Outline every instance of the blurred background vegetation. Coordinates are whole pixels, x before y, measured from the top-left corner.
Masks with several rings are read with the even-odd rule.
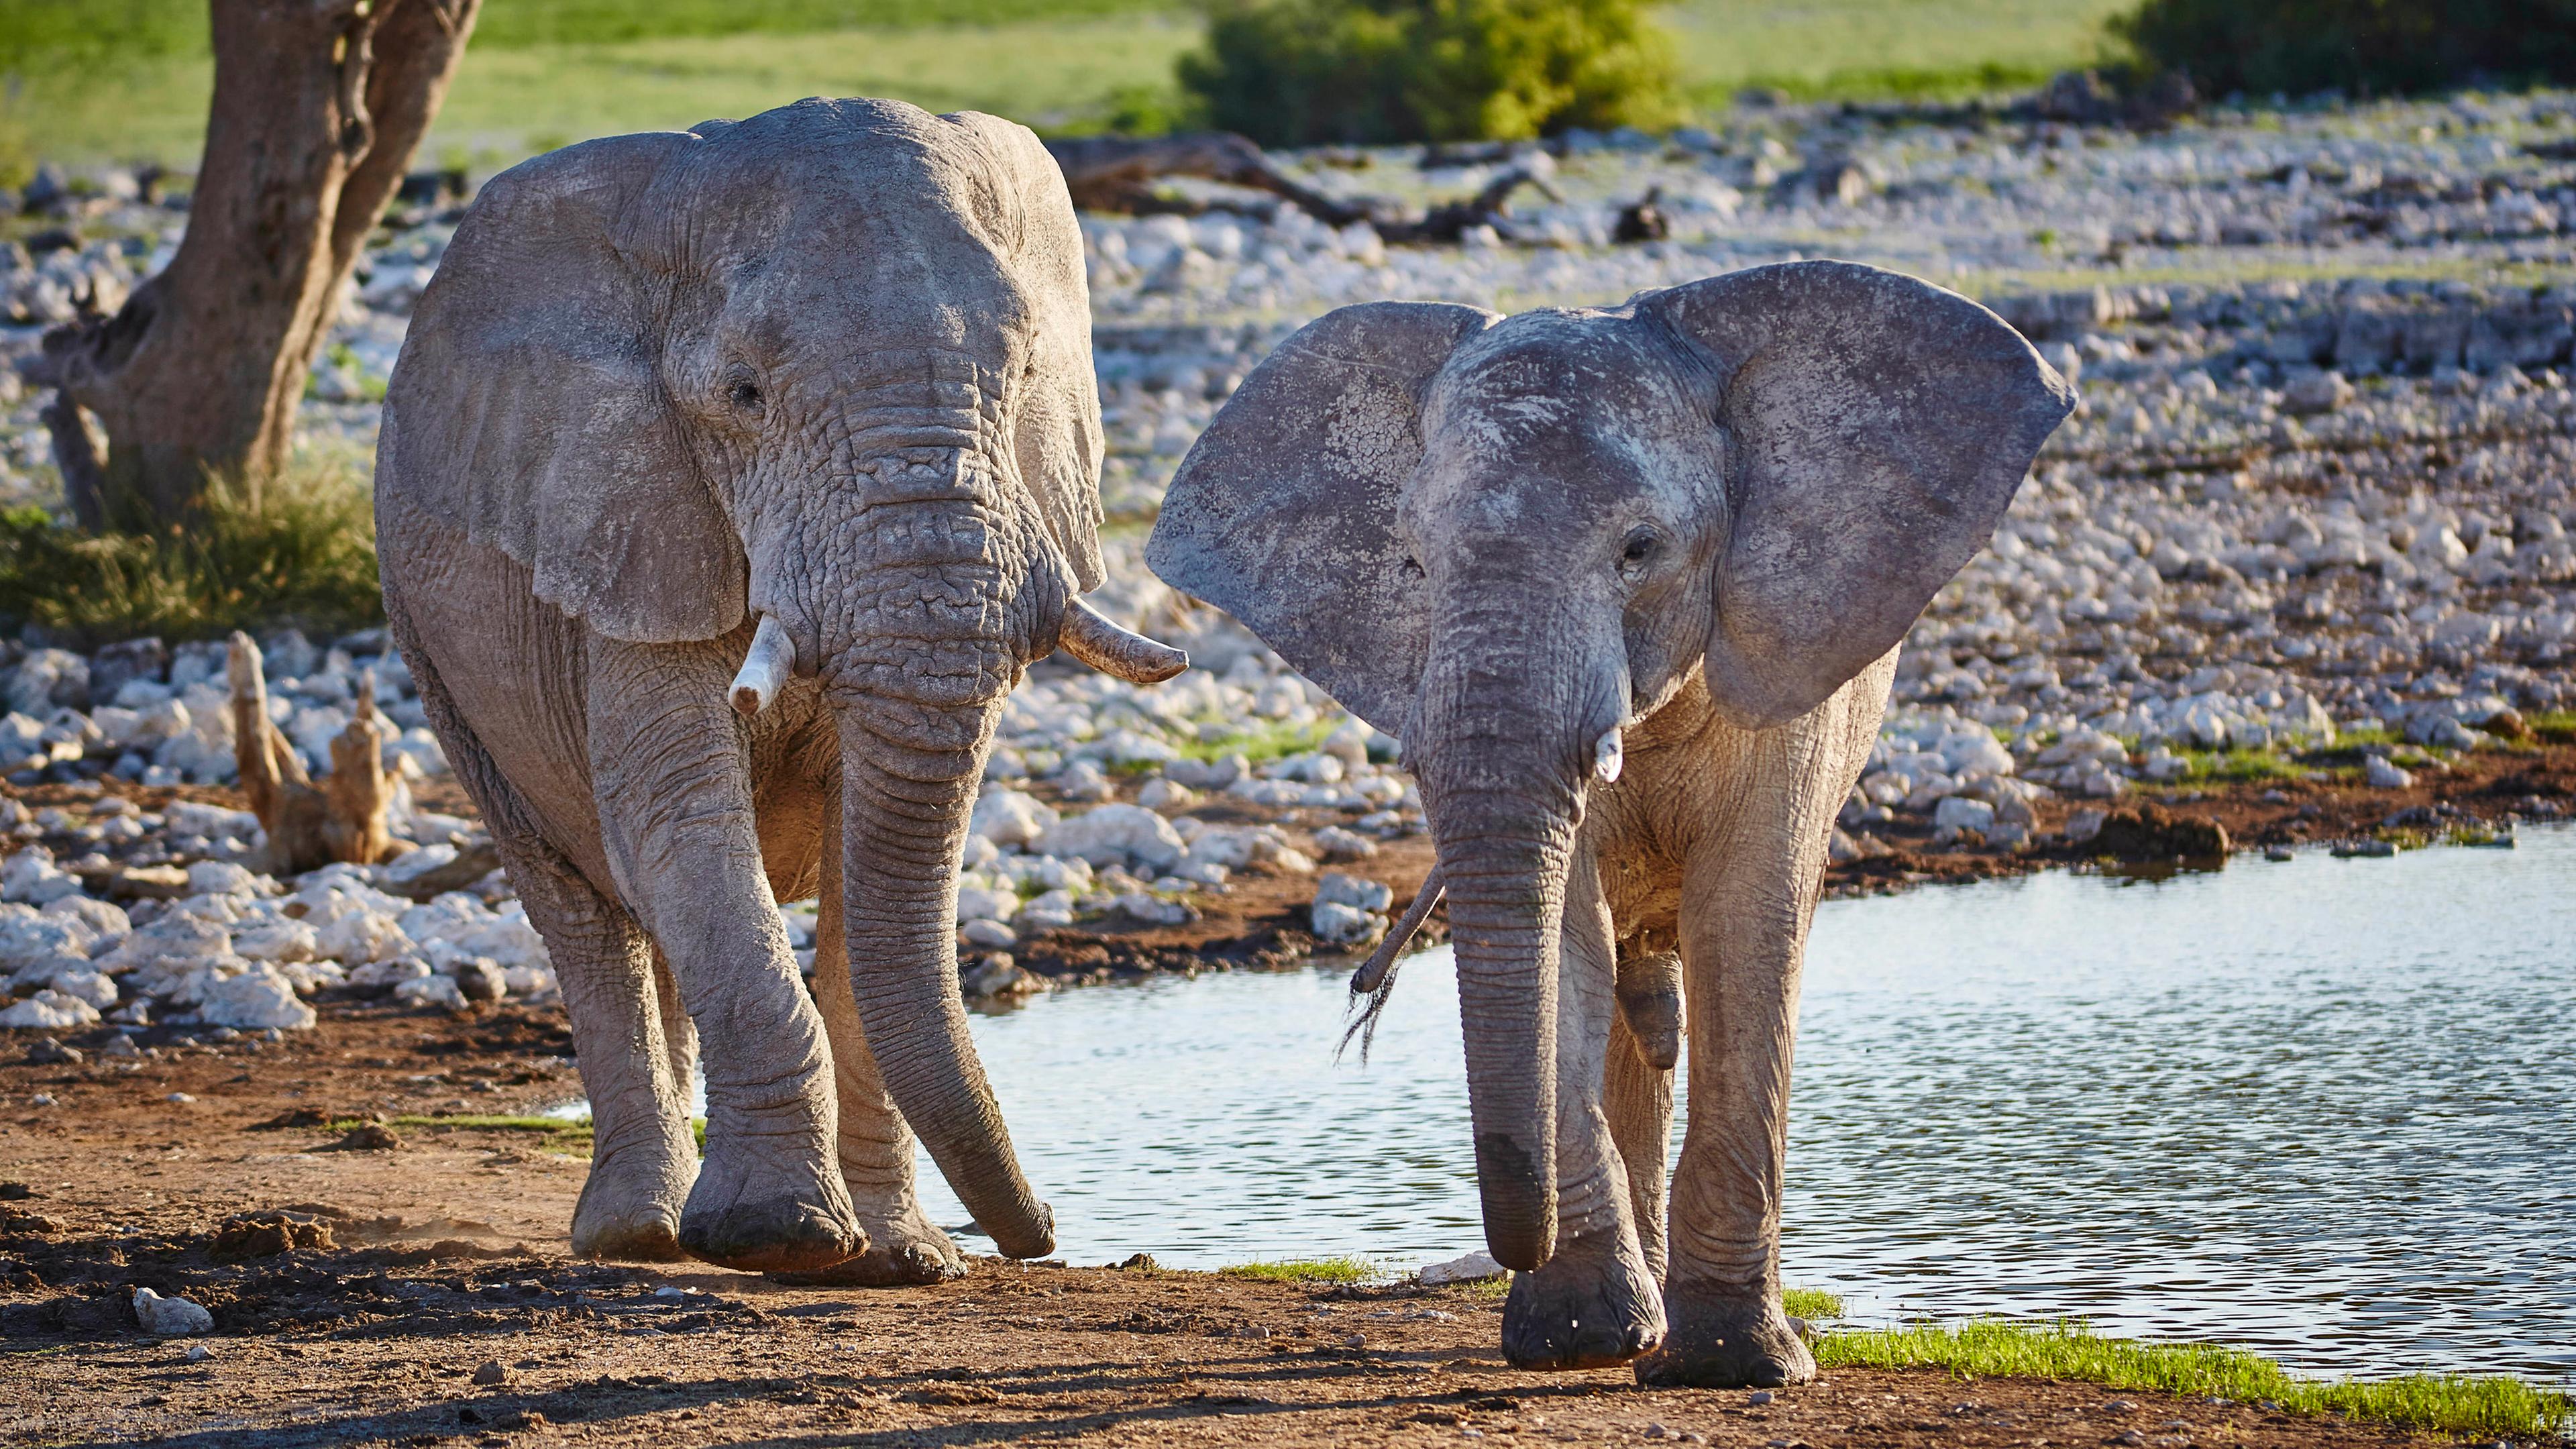
[[[1269,142],[1507,138],[1578,126],[1666,125],[1758,87],[1794,98],[1940,98],[2030,89],[2065,68],[2188,69],[2204,97],[2340,89],[2353,95],[2576,78],[2576,0],[1682,0],[1651,6],[1635,0],[490,0],[423,160],[485,169],[586,136],[745,114],[806,93],[893,95],[936,109],[990,109],[1056,133],[1221,124]],[[0,165],[15,157],[194,165],[210,86],[204,0],[4,0],[0,15]]]
[[[1241,71],[1209,34],[1281,34],[1282,17],[1324,17],[1319,32],[1369,41],[1371,27],[1439,41],[1440,55],[1406,57],[1431,82],[1427,121],[1410,104],[1387,109],[1427,135],[1457,133],[1461,115],[1514,134],[1531,125],[1615,124],[1722,105],[1756,84],[1799,96],[1960,95],[2028,86],[2101,53],[2107,20],[2132,0],[1693,0],[1645,8],[1620,0],[1218,0],[1214,13],[1194,0],[490,0],[422,161],[488,167],[587,136],[746,114],[807,93],[891,95],[937,109],[986,108],[1056,132],[1190,123],[1217,108],[1181,90],[1175,63],[1197,50],[1210,76]],[[204,0],[0,0],[0,140],[14,127],[43,159],[195,165],[210,89]],[[1565,73],[1569,57],[1594,80],[1616,70],[1647,82],[1635,106]],[[1606,64],[1589,64],[1563,43],[1570,30],[1612,39]],[[1510,82],[1497,102],[1459,97],[1480,73]],[[1641,16],[1652,29],[1622,55],[1622,16]],[[1333,54],[1310,42],[1279,62],[1291,69]]]

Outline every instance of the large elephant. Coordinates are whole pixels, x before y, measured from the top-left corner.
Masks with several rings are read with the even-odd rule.
[[[1777,1259],[1787,1097],[1802,954],[1833,820],[1871,749],[1902,636],[1938,588],[1986,542],[2047,436],[2071,407],[2069,390],[2010,327],[1966,298],[1885,270],[1821,261],[1757,268],[1640,296],[1617,310],[1547,310],[1510,317],[1447,303],[1374,303],[1338,309],[1292,336],[1234,395],[1178,471],[1146,557],[1167,582],[1229,610],[1353,711],[1398,734],[1426,801],[1455,947],[1479,1188],[1490,1250],[1518,1274],[1505,1310],[1505,1351],[1521,1365],[1579,1367],[1633,1360],[1648,1383],[1766,1386],[1808,1378],[1814,1362],[1783,1313]],[[1691,1053],[1687,1135],[1666,1208],[1664,1161],[1683,1022]]]
[[[1052,1219],[1023,1177],[967,1031],[955,975],[955,882],[971,806],[1004,699],[1028,663],[1058,647],[1136,679],[1167,677],[1179,656],[1109,625],[1077,598],[1098,583],[1100,437],[1080,236],[1061,176],[1026,129],[974,113],[937,117],[895,102],[808,100],[740,122],[588,141],[496,176],[469,212],[415,313],[384,410],[375,493],[387,613],[431,720],[553,955],[594,1113],[596,1152],[571,1231],[576,1250],[599,1256],[673,1257],[862,1282],[929,1280],[961,1270],[959,1252],[921,1213],[911,1183],[914,1130],[981,1225],[1007,1255],[1050,1251]],[[774,901],[824,897],[810,1000]],[[703,1046],[708,1122],[702,1165],[687,1115],[693,1042]]]

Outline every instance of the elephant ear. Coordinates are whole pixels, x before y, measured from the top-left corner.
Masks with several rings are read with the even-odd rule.
[[[1428,619],[1418,580],[1395,533],[1398,500],[1424,453],[1419,421],[1423,391],[1460,341],[1501,320],[1483,309],[1444,303],[1378,302],[1339,308],[1296,332],[1253,371],[1204,432],[1177,471],[1145,553],[1148,564],[1169,584],[1228,611],[1347,708],[1381,728],[1401,733],[1409,722],[1427,657]]]
[[[669,643],[715,637],[739,625],[745,609],[746,565],[740,537],[703,478],[659,377],[660,336],[649,299],[664,279],[621,245],[622,220],[669,161],[703,140],[678,132],[603,138],[537,157],[492,179],[462,223],[416,310],[388,390],[378,487],[532,570],[536,594],[612,638]]]
[[[968,127],[997,158],[1017,197],[1019,233],[1011,264],[1027,295],[1034,326],[1029,377],[1021,393],[1014,428],[1014,454],[1019,471],[1067,564],[1078,593],[1096,588],[1106,576],[1097,538],[1103,514],[1099,486],[1105,443],[1092,356],[1084,241],[1063,174],[1031,130],[1015,123],[975,111],[942,118]]]
[[[1740,728],[1766,728],[1806,712],[1898,643],[1936,592],[1987,543],[2045,439],[2074,405],[2068,386],[2008,324],[1970,299],[1904,275],[1855,264],[1811,261],[1754,268],[1639,297],[1634,314],[1662,323],[1712,366],[1719,386],[1715,421],[1724,437],[1731,538],[1717,568],[1715,620],[1704,663],[1709,692],[1721,714]]]

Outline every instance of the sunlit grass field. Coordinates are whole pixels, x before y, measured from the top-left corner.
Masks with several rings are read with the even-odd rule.
[[[489,167],[574,139],[749,113],[812,93],[895,96],[938,110],[975,107],[1054,129],[1096,126],[1119,94],[1171,90],[1173,59],[1197,40],[1195,11],[1151,0],[746,0],[492,0],[422,159]],[[1687,0],[1664,11],[1689,94],[1715,107],[1751,83],[1802,95],[1954,94],[2028,84],[2101,51],[2101,21],[2127,0]],[[0,73],[16,78],[0,96],[0,119],[44,159],[195,162],[211,80],[201,3],[182,0],[12,0],[0,9]]]

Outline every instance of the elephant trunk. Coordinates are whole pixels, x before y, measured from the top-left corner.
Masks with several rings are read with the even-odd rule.
[[[1602,714],[1582,661],[1544,622],[1472,601],[1437,614],[1431,664],[1406,746],[1422,784],[1445,886],[1458,981],[1480,1194],[1489,1247],[1499,1263],[1519,1271],[1535,1270],[1553,1254],[1556,1228],[1556,1040],[1559,939],[1569,860],[1582,813],[1582,776],[1591,769]]]
[[[810,648],[838,731],[842,789],[844,938],[860,1021],[890,1094],[978,1224],[1006,1256],[1035,1258],[1053,1250],[1052,1217],[1024,1177],[967,1027],[956,956],[957,882],[973,804],[1005,700],[1026,658],[1055,630],[1066,586],[1047,564],[1034,522],[985,496],[988,475],[947,454],[879,467],[875,482],[913,487],[920,497],[881,510],[837,539],[862,553],[853,566],[803,574],[842,582],[796,600],[818,624]]]
[[[966,1207],[1005,1256],[1041,1257],[1053,1250],[1053,1218],[1023,1174],[966,1024],[955,949],[956,878],[989,732],[962,747],[920,749],[882,734],[887,708],[856,703],[839,708],[843,789],[843,908],[851,979],[862,1022],[889,1092]]]

